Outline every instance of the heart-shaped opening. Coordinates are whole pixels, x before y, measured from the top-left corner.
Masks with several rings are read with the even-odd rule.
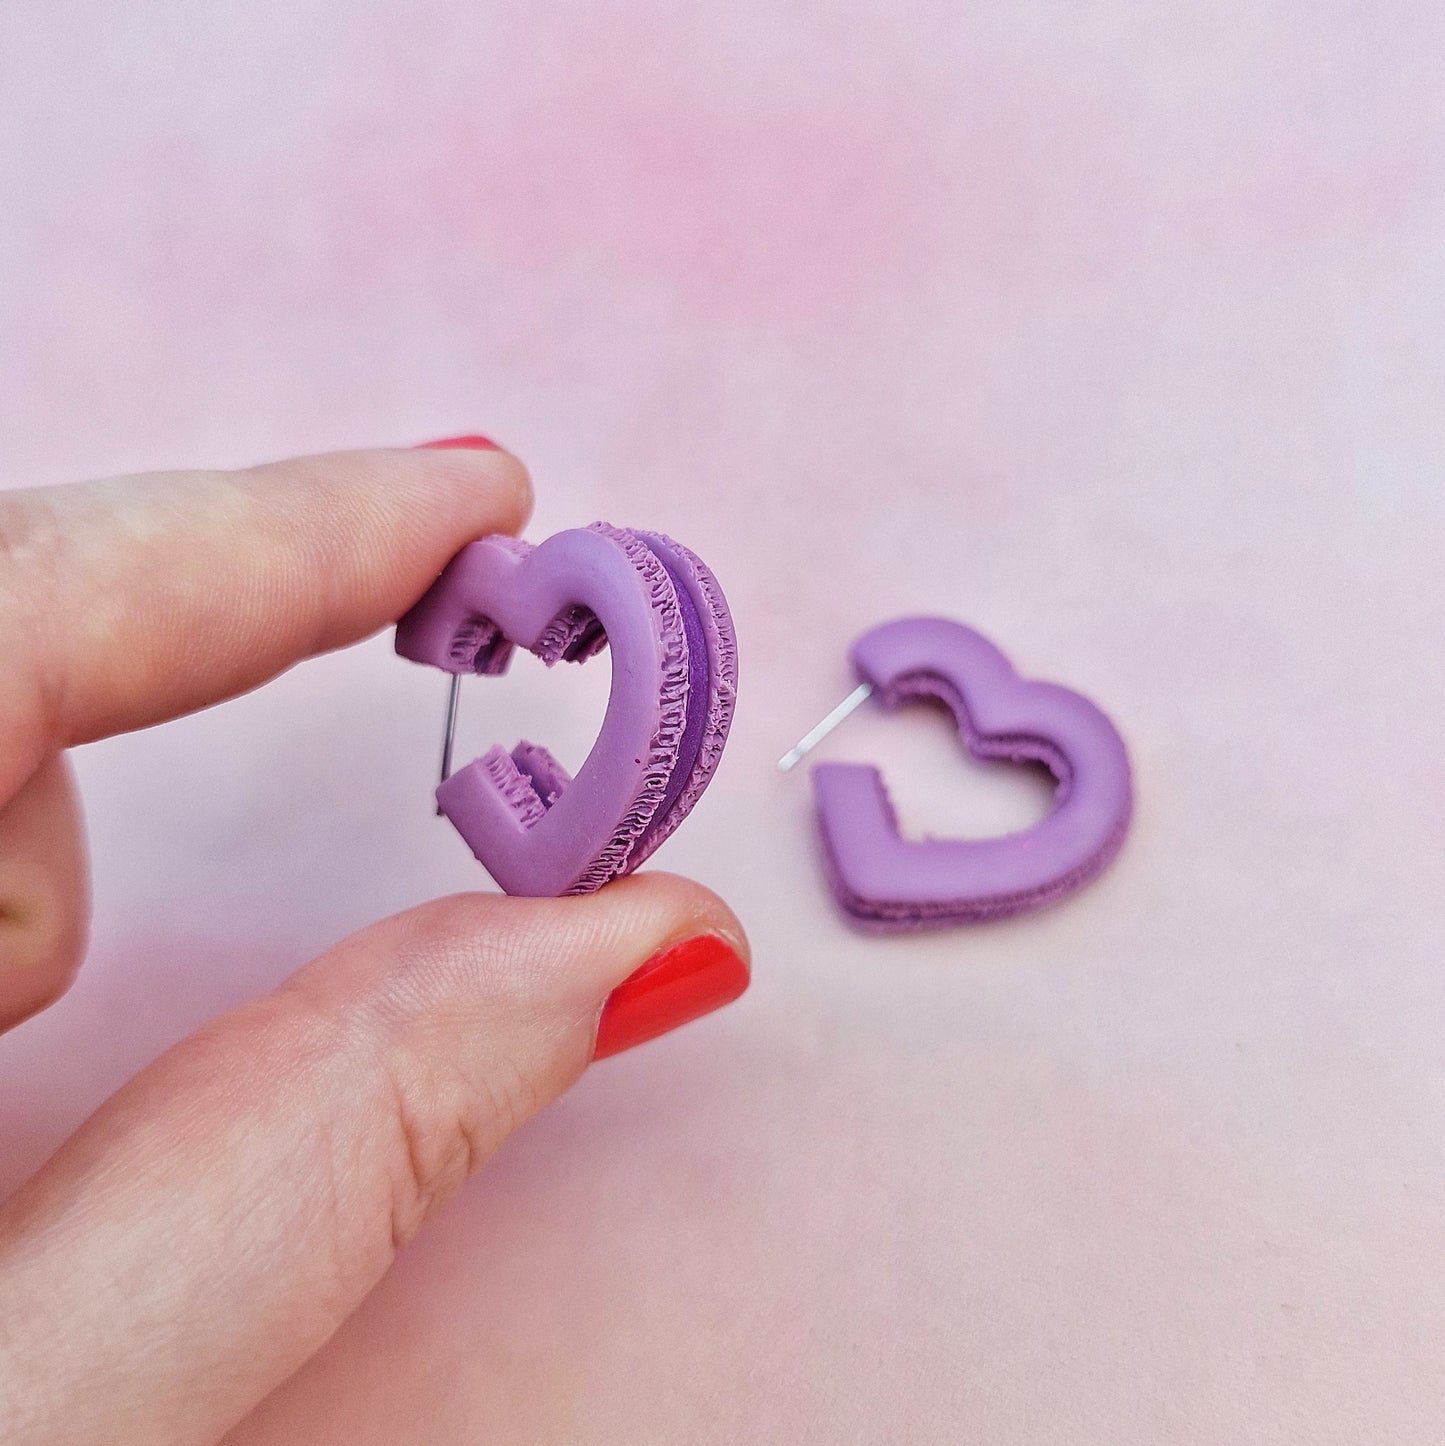
[[[937,699],[915,698],[889,711],[875,706],[859,709],[840,732],[819,748],[816,757],[871,764],[880,770],[895,810],[902,838],[913,843],[932,838],[981,839],[1005,836],[1032,828],[1054,811],[1058,780],[1044,764],[977,759],[967,750],[950,709]]]
[[[611,655],[599,628],[592,633],[582,661],[573,663],[560,661],[549,666],[539,657],[520,647],[513,649],[506,675],[498,678],[464,678],[454,756],[459,766],[500,744],[508,753],[523,739],[546,749],[571,778],[577,774],[601,731],[611,686]],[[538,791],[546,793],[545,781]]]

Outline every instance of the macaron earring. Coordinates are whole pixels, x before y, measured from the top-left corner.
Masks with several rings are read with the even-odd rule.
[[[952,712],[965,748],[976,758],[1042,763],[1057,779],[1054,808],[1047,818],[1028,830],[993,839],[904,840],[879,770],[863,765],[826,763],[813,767],[815,802],[829,883],[842,910],[858,927],[880,931],[911,930],[1005,917],[1051,903],[1081,887],[1104,869],[1121,847],[1133,812],[1130,767],[1123,739],[1105,714],[1083,696],[1052,683],[1021,680],[1005,656],[979,633],[947,619],[922,617],[887,622],[856,639],[849,654],[860,685],[778,762],[787,772],[849,714],[875,694],[888,709],[917,697],[937,698]]]
[[[536,546],[505,536],[486,537],[465,547],[397,626],[396,652],[453,674],[437,803],[502,889],[510,894],[542,896],[588,893],[637,867],[679,826],[706,789],[721,757],[732,719],[737,687],[737,641],[725,599],[713,573],[692,552],[659,534],[598,524],[557,534]],[[517,645],[547,662],[587,660],[610,646],[613,662],[611,691],[599,736],[574,779],[545,747],[524,740],[509,751],[499,745],[453,774],[450,766],[460,675],[504,673]]]

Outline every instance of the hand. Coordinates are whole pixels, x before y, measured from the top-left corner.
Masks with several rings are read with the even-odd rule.
[[[479,893],[443,899],[377,924],[331,949],[273,993],[212,1022],[126,1084],[0,1211],[0,1438],[9,1443],[187,1443],[214,1441],[321,1345],[383,1275],[397,1248],[530,1115],[574,1082],[594,1055],[600,1012],[608,998],[604,1053],[651,1036],[730,1000],[746,985],[745,944],[736,918],[712,895],[683,879],[648,873],[579,899],[528,900]],[[64,749],[185,713],[250,690],[302,658],[354,642],[400,616],[466,540],[522,526],[531,500],[525,472],[499,450],[396,450],[317,457],[235,473],[179,473],[0,495],[0,1029],[20,1021],[64,992],[83,954],[89,894],[80,814]],[[641,977],[616,990],[641,964],[681,941],[704,938]]]

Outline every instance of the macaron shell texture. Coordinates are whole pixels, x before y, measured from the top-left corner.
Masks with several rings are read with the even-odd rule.
[[[637,847],[634,866],[649,856],[684,821],[711,781],[725,747],[736,705],[738,677],[738,654],[735,627],[722,590],[714,574],[692,551],[662,534],[646,532],[640,534],[666,564],[688,616],[689,645],[695,650],[690,669],[689,737],[697,740],[690,753],[684,750],[674,791]]]
[[[586,530],[593,535],[607,538],[623,551],[643,587],[661,663],[655,683],[657,723],[648,748],[648,765],[636,798],[593,863],[569,893],[587,893],[636,866],[635,846],[669,801],[688,731],[691,674],[687,611],[670,574],[660,558],[637,533],[598,522]],[[621,685],[638,686],[631,677],[619,679],[619,670],[626,666],[614,647],[613,696]],[[602,626],[603,646],[612,640],[608,618],[599,610],[596,614]]]

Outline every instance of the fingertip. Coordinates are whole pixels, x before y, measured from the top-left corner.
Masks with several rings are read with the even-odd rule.
[[[751,983],[751,948],[740,919],[719,895],[697,882],[674,874],[649,872],[620,879],[592,896],[594,908],[608,911],[629,939],[635,964],[609,991],[595,1021],[591,1059],[595,1062],[644,1044],[725,1007],[739,998]]]
[[[548,1035],[554,1049],[573,1032],[559,1022],[595,1029],[605,1005],[612,1021],[634,1044],[723,1006],[745,991],[751,978],[751,947],[738,916],[716,893],[688,878],[652,871],[618,880],[592,895],[560,898],[529,898],[470,892],[441,898],[373,926],[351,942],[350,961],[334,956],[321,979],[347,997],[377,989],[392,1002],[379,1012],[394,1020],[410,1012],[400,1001],[418,1001],[416,967],[421,962],[430,980],[423,995],[434,995],[442,980],[454,1019],[477,1007],[493,1019],[553,1019]],[[591,1049],[593,1037],[573,1039],[579,1049]],[[624,1027],[618,1005],[628,1005]]]
[[[745,992],[750,982],[750,966],[722,936],[707,932],[684,940],[653,955],[611,992],[600,1013],[594,1038],[593,1061],[603,1059],[668,1033],[732,1003]]]
[[[352,454],[357,459],[373,459],[388,468],[401,465],[427,497],[433,510],[445,515],[453,551],[471,540],[493,533],[519,534],[533,512],[534,490],[528,469],[516,454],[479,434],[414,445]]]
[[[488,438],[476,435],[429,442],[411,449],[430,473],[459,481],[464,489],[475,486],[486,501],[488,517],[500,517],[500,523],[486,527],[485,532],[519,533],[533,513],[534,491],[528,469],[516,455]]]
[[[312,455],[230,471],[157,474],[15,494],[1,520],[26,543],[0,591],[1,619],[19,643],[9,671],[36,681],[0,712],[12,745],[0,789],[14,788],[52,751],[154,723],[243,693],[305,657],[356,642],[404,615],[463,546],[490,533],[520,533],[532,510],[532,487],[526,468],[514,454],[500,449],[395,447]]]
[[[751,947],[744,927],[734,910],[714,891],[690,878],[662,871],[651,870],[618,879],[588,898],[615,916],[616,926],[649,943],[649,953],[704,933],[722,938],[747,966],[751,963]]]
[[[495,533],[519,534],[531,514],[534,493],[526,466],[512,453],[501,449],[392,447],[311,455],[247,469],[242,475],[264,498],[263,508],[287,524],[286,535],[307,551],[325,558],[329,586],[314,594],[335,604],[319,642],[329,648],[348,642],[407,611],[453,557],[471,541]]]

